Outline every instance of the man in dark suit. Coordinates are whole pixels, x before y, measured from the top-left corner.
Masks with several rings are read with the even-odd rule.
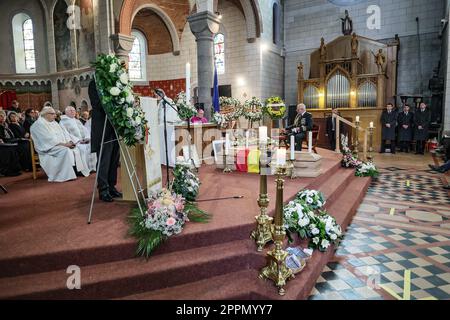
[[[412,140],[413,129],[414,121],[414,115],[410,111],[410,106],[407,104],[405,104],[402,112],[398,114],[397,120],[399,128],[398,131],[398,139],[400,143],[400,152],[404,152],[408,153],[410,148],[410,144]]]
[[[337,120],[332,115],[328,117],[327,116],[326,127],[326,136],[328,137],[330,144],[331,150],[335,150],[336,148],[336,124]],[[343,122],[340,122],[339,129],[340,134],[344,134],[343,129],[344,131],[344,127]],[[337,108],[333,108],[335,109],[332,109],[332,113],[337,115],[339,116],[340,114]]]
[[[312,130],[313,124],[312,114],[306,112],[306,106],[301,102],[297,107],[297,114],[292,125],[286,128],[288,135],[294,135],[295,139],[295,150],[300,151],[302,150],[302,143],[306,136],[307,132]]]
[[[396,140],[395,134],[397,122],[397,115],[393,109],[393,103],[388,103],[386,107],[381,116],[382,132],[382,140],[380,153],[385,153],[385,149],[386,141],[389,140],[390,142],[390,150],[391,154],[395,154],[396,149],[395,148],[395,138]]]
[[[419,107],[419,109],[415,112],[414,117],[414,126],[415,124],[414,133],[414,138],[416,141],[416,154],[424,154],[425,143],[428,138],[428,133],[429,125],[431,121],[431,115],[428,109],[426,104],[422,102]]]
[[[115,187],[117,180],[117,172],[120,156],[120,152],[119,145],[115,131],[109,120],[107,120],[104,136],[104,141],[101,158],[100,155],[101,143],[106,116],[106,114],[97,91],[95,80],[92,80],[89,85],[88,92],[92,107],[91,144],[91,151],[97,153],[97,159],[100,159],[97,172],[99,199],[108,202],[112,202],[114,198],[123,196]]]

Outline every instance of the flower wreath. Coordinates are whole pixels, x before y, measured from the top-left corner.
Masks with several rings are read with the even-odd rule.
[[[281,98],[276,96],[272,96],[266,100],[266,104],[264,108],[264,113],[268,115],[272,120],[276,120],[280,119],[284,117],[286,111],[286,107],[284,102]]]
[[[263,115],[262,112],[263,105],[261,101],[257,98],[256,97],[252,97],[251,99],[245,101],[245,102],[241,110],[241,114],[248,120],[254,122],[260,121],[261,120]]]

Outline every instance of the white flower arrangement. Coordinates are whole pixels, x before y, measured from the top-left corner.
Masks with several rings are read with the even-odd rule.
[[[180,91],[182,92],[178,93],[174,101],[178,111],[180,119],[188,121],[190,121],[190,118],[196,115],[197,111],[197,110],[190,102],[186,101],[186,95],[184,91]]]
[[[263,110],[263,104],[258,98],[254,97],[250,99],[245,101],[240,113],[243,116],[248,120],[254,122],[260,121],[262,119],[263,115],[262,108]]]
[[[298,233],[300,237],[305,238],[307,235],[307,229],[314,215],[314,214],[311,208],[298,201],[293,200],[289,202],[283,209],[284,217],[285,228],[289,231]]]
[[[225,115],[222,114],[218,112],[215,112],[213,115],[212,119],[213,123],[217,124],[219,127],[223,127],[226,126],[227,122],[228,122],[225,116]]]
[[[358,166],[356,170],[355,175],[359,177],[377,177],[379,174],[379,172],[374,163],[370,162],[364,162],[359,166]]]
[[[308,235],[312,240],[309,245],[312,249],[313,248],[319,249],[319,251],[326,251],[330,245],[335,244],[342,238],[342,232],[341,228],[333,217],[323,212],[322,215],[316,215],[312,218],[312,222],[308,228]]]
[[[326,201],[324,196],[322,192],[315,190],[311,190],[305,189],[298,193],[297,192],[296,198],[301,201],[302,201],[309,206],[314,209],[321,209],[325,205]]]

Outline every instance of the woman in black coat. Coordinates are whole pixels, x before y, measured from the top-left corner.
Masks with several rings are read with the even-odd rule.
[[[416,141],[416,154],[424,154],[425,144],[426,140],[428,139],[428,135],[429,125],[431,121],[431,115],[425,103],[421,103],[419,108],[416,112],[414,116],[414,126],[415,124],[414,133],[414,138]]]
[[[414,115],[410,111],[410,107],[407,103],[404,107],[402,112],[398,114],[397,123],[398,121],[398,139],[400,143],[400,152],[404,152],[409,153],[410,144],[412,140],[414,120]]]

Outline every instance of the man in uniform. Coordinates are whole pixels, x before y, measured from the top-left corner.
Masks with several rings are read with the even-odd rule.
[[[381,116],[382,132],[382,140],[380,153],[385,153],[386,146],[386,141],[390,139],[390,150],[391,154],[395,154],[395,130],[397,123],[397,115],[393,109],[393,103],[388,103],[386,107]]]
[[[414,133],[414,138],[416,141],[416,154],[424,154],[425,142],[428,138],[428,132],[429,126],[431,119],[431,115],[425,103],[421,102],[419,109],[416,112],[414,116],[414,126],[415,124]]]
[[[403,112],[399,113],[397,120],[399,128],[398,131],[398,136],[400,144],[400,152],[404,152],[408,153],[412,139],[414,120],[414,115],[410,111],[410,106],[406,103],[403,108]]]

